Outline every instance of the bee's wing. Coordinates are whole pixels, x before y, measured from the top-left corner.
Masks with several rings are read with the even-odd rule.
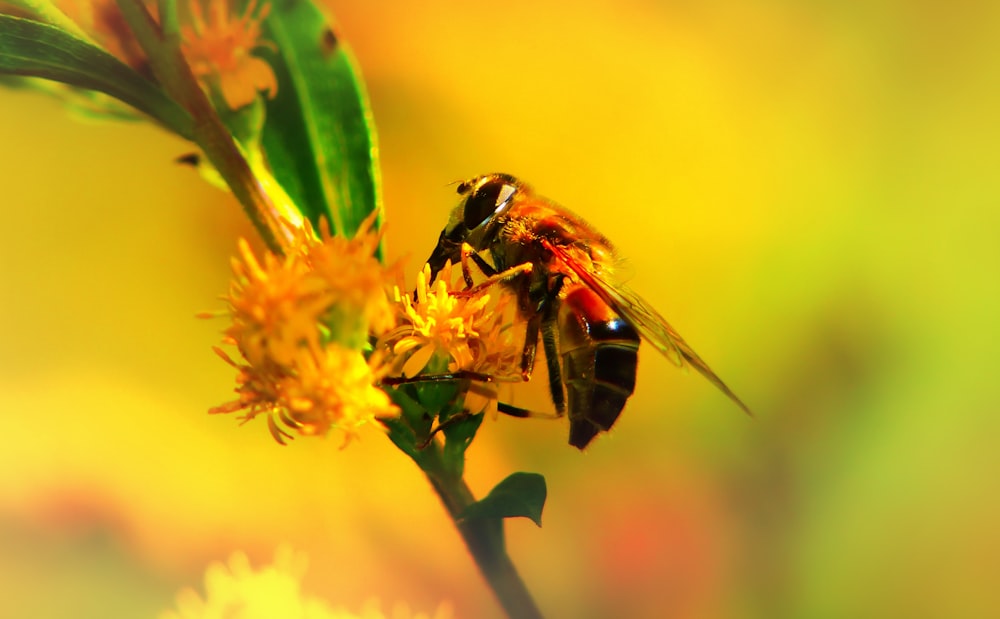
[[[547,241],[543,241],[545,247],[576,275],[586,286],[592,290],[612,309],[635,327],[644,338],[672,362],[679,366],[690,364],[748,414],[752,416],[752,412],[708,366],[661,315],[639,296],[623,284],[610,282],[592,269],[586,267],[569,252]]]

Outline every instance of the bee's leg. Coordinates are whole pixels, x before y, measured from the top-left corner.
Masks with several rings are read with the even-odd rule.
[[[549,413],[533,411],[498,401],[497,408],[498,412],[516,418],[533,418],[556,419],[563,416],[557,413]]]
[[[527,322],[526,326],[524,347],[522,351],[521,368],[521,375],[524,382],[529,381],[534,367],[538,341],[542,318],[542,313],[535,313]]]
[[[497,270],[483,259],[468,243],[463,243],[461,247],[461,263],[463,278],[466,284],[467,289],[472,288],[474,284],[469,267],[469,261],[470,257],[476,264],[486,277],[491,277],[497,274]]]
[[[385,377],[380,380],[381,384],[385,385],[394,386],[408,384],[430,382],[430,383],[463,380],[471,380],[488,383],[493,382],[513,382],[518,379],[498,378],[491,375],[467,370],[459,370],[454,372],[429,375],[422,375],[410,377],[401,376],[399,377]]]
[[[542,330],[542,339],[547,365],[552,400],[558,417],[564,415],[566,410],[565,399],[565,390],[562,380],[562,375],[558,352],[558,327],[555,314],[555,304],[550,304],[546,309],[546,314],[541,326]]]
[[[454,296],[465,297],[474,295],[485,289],[500,283],[508,282],[514,279],[532,272],[533,266],[531,263],[523,263],[500,272],[496,272],[486,280],[461,291],[455,291],[451,293]],[[472,256],[477,257],[474,253]],[[484,263],[488,267],[488,263]]]
[[[565,389],[562,379],[562,374],[558,350],[558,303],[555,302],[566,278],[559,273],[555,278],[538,305],[535,316],[541,318],[540,324],[543,348],[545,353],[550,386],[550,393],[558,416],[565,415]]]
[[[437,434],[449,427],[467,419],[474,415],[469,411],[465,409],[453,415],[443,422],[439,422],[437,426],[432,429],[424,440],[417,444],[417,449],[422,450],[429,446]]]

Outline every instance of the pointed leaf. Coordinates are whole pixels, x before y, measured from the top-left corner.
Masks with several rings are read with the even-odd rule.
[[[365,217],[381,207],[376,140],[366,92],[350,51],[337,37],[331,23],[313,3],[300,0],[275,0],[264,24],[264,38],[275,44],[280,53],[261,52],[275,70],[279,86],[277,96],[268,102],[267,118],[262,141],[268,160],[278,181],[315,225],[322,216],[335,234],[352,235]]]
[[[192,139],[192,122],[190,116],[157,86],[105,51],[56,27],[30,20],[0,14],[0,74],[39,77],[105,93],[130,105],[159,121],[180,136]]]
[[[419,402],[407,393],[405,388],[386,388],[385,391],[400,409],[401,415],[397,418],[384,418],[379,421],[388,429],[390,439],[403,451],[413,459],[420,463],[425,455],[422,448],[430,433],[434,419]]]
[[[462,515],[462,519],[492,518],[496,519],[516,517],[525,517],[531,519],[537,526],[541,527],[541,518],[547,492],[545,480],[541,474],[518,472],[509,476],[498,484],[485,498],[468,506]]]

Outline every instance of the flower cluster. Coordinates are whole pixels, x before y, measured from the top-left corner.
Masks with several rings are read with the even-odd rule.
[[[252,103],[261,91],[271,98],[277,93],[277,79],[271,66],[253,53],[262,48],[273,49],[273,44],[261,38],[261,25],[269,13],[270,5],[249,0],[240,13],[234,0],[190,0],[178,7],[182,19],[181,36],[181,50],[195,75],[206,90],[216,90],[230,109],[238,109]],[[89,36],[104,49],[138,72],[151,77],[146,56],[114,0],[57,0],[56,5]],[[156,2],[146,2],[147,6],[156,18]]]
[[[227,564],[214,563],[206,569],[204,598],[191,588],[183,589],[177,596],[177,610],[162,612],[159,619],[255,619],[279,617],[293,619],[387,619],[376,601],[369,603],[358,613],[332,608],[323,600],[302,593],[301,582],[305,569],[305,557],[286,548],[278,548],[274,563],[255,570],[244,553],[234,553]],[[433,615],[411,613],[404,607],[397,607],[389,617],[396,619],[449,619],[452,615],[449,606],[442,604]]]
[[[194,73],[202,82],[217,88],[230,108],[237,109],[253,102],[260,91],[266,92],[268,97],[273,97],[277,90],[277,80],[269,64],[251,53],[260,48],[274,48],[272,43],[260,40],[260,24],[267,16],[270,6],[264,4],[258,8],[257,0],[249,0],[242,14],[237,17],[229,0],[214,0],[210,2],[199,0],[191,0],[191,23],[182,29],[182,50]]]
[[[430,284],[430,269],[428,265],[418,275],[415,299],[394,288],[394,297],[401,324],[380,338],[378,348],[388,351],[391,375],[411,377],[464,371],[490,377],[490,382],[472,380],[466,396],[465,407],[469,412],[478,413],[497,400],[497,381],[520,380],[519,367],[521,349],[512,332],[513,319],[510,298],[499,285],[471,295],[455,291],[450,264],[440,272],[434,283]]]
[[[476,414],[496,402],[498,382],[520,380],[520,346],[513,333],[513,305],[501,286],[488,286],[476,292],[457,290],[449,264],[432,284],[429,266],[419,273],[414,297],[394,287],[391,302],[387,290],[392,269],[385,269],[376,257],[380,236],[374,229],[375,215],[368,217],[352,240],[325,234],[318,240],[308,223],[296,230],[282,257],[267,252],[259,261],[245,240],[239,243],[240,259],[233,259],[234,280],[226,297],[231,324],[224,332],[224,343],[235,346],[243,360],[237,361],[217,347],[216,352],[237,371],[236,399],[209,410],[213,413],[241,412],[244,421],[265,413],[272,436],[283,444],[291,429],[303,435],[325,435],[332,429],[343,431],[349,440],[359,428],[379,417],[396,414],[396,409],[378,385],[385,376],[416,380],[433,375],[454,374],[466,379],[464,409]],[[374,351],[365,355],[373,339]]]
[[[224,343],[236,346],[246,363],[239,363],[217,348],[219,355],[237,370],[237,399],[210,410],[213,414],[245,411],[241,419],[248,420],[265,412],[271,433],[280,443],[290,436],[282,426],[306,435],[325,435],[332,428],[340,430],[349,438],[377,416],[396,412],[385,393],[375,386],[388,367],[377,353],[366,360],[362,352],[370,334],[378,335],[391,329],[396,320],[386,294],[387,271],[375,257],[380,235],[373,230],[375,215],[368,218],[352,240],[325,234],[318,241],[308,225],[300,229],[282,258],[268,252],[261,263],[244,240],[240,242],[240,259],[233,259],[234,280],[227,296],[231,324],[225,331]]]

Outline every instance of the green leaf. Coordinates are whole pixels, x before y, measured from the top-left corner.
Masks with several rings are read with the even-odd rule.
[[[330,22],[313,3],[300,0],[275,0],[264,24],[264,38],[275,44],[278,52],[260,52],[275,70],[279,86],[277,96],[268,102],[266,123],[262,139],[263,147],[275,176],[304,214],[317,226],[323,217],[335,234],[351,236],[369,213],[381,209],[376,139],[366,92],[350,51],[336,36]]]
[[[380,418],[379,422],[387,429],[389,438],[400,450],[419,463],[422,455],[417,442],[413,431],[402,418],[391,417],[389,418]]]
[[[440,427],[445,439],[443,454],[444,465],[449,472],[459,478],[464,474],[465,453],[475,436],[484,418],[483,413],[461,417],[456,414],[447,418]]]
[[[498,484],[485,498],[470,505],[464,511],[461,517],[465,519],[526,517],[533,521],[537,526],[541,527],[541,518],[547,491],[544,476],[534,473],[519,472],[510,475]]]
[[[22,18],[0,15],[0,73],[43,78],[105,93],[137,109],[155,119],[183,138],[192,139],[192,118],[157,86],[105,51],[57,27]]]
[[[381,423],[387,427],[390,438],[399,448],[412,458],[419,461],[421,455],[421,447],[431,430],[433,419],[419,402],[412,398],[402,388],[385,388],[386,392],[401,411],[401,417],[390,419],[382,419]]]

